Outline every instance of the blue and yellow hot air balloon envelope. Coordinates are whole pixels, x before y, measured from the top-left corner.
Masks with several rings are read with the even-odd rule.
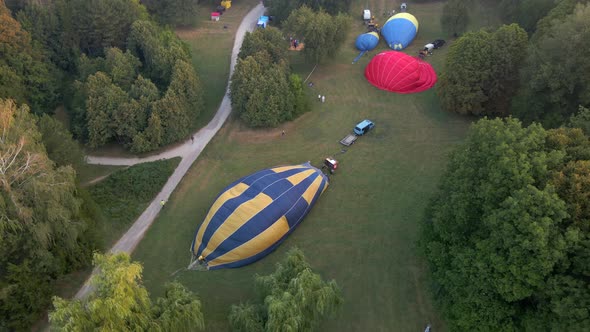
[[[195,237],[191,246],[191,250],[198,263],[210,270],[224,268],[235,268],[255,262],[273,251],[303,219],[328,185],[328,178],[319,170],[308,163],[298,165],[277,167],[260,171],[238,180],[227,187],[219,194],[202,223],[197,230]]]
[[[386,22],[381,30],[381,33],[390,48],[396,50],[401,50],[407,47],[413,40],[417,34],[419,25],[417,20],[413,15],[403,12],[405,13],[399,13],[389,18]]]
[[[355,43],[356,48],[361,52],[353,61],[352,63],[356,63],[360,58],[364,54],[368,51],[372,50],[378,45],[379,41],[379,35],[375,32],[368,32],[358,36]]]

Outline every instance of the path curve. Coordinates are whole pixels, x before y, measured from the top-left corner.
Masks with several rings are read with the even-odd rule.
[[[230,83],[228,79],[227,91],[215,116],[207,125],[196,133],[194,143],[189,141],[178,147],[160,154],[144,158],[120,158],[98,157],[88,157],[90,163],[114,165],[130,165],[138,163],[170,158],[178,156],[183,158],[160,192],[129,229],[110,250],[111,253],[125,252],[132,253],[161,210],[160,200],[167,201],[174,190],[190,167],[198,157],[208,143],[225,122],[231,111],[231,103],[229,97],[229,89]],[[233,74],[234,69],[244,36],[247,31],[253,31],[259,16],[263,15],[265,9],[262,4],[257,4],[243,19],[236,33],[231,59],[229,77]],[[84,298],[92,289],[88,279],[75,296],[75,298]]]

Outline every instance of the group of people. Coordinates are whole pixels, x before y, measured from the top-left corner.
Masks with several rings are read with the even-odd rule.
[[[320,95],[319,93],[318,98],[318,100],[322,102],[323,104],[325,101],[325,95]]]

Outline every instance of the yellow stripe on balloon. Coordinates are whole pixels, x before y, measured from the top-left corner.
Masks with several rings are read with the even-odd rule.
[[[258,235],[247,242],[224,254],[212,260],[207,263],[209,267],[230,263],[249,258],[257,254],[262,252],[281,239],[289,230],[289,226],[286,217],[284,215],[263,232]]]
[[[292,175],[286,178],[290,183],[294,186],[298,184],[312,174],[316,173],[316,169],[308,169],[308,170]]]
[[[203,223],[200,227],[196,237],[195,246],[196,247],[192,249],[195,253],[198,249],[198,244],[202,243],[204,233],[210,223],[211,219],[222,205],[229,199],[239,196],[250,187],[246,184],[242,183],[239,183],[223,193],[214,203],[210,209]]]
[[[234,210],[232,214],[227,217],[225,221],[215,232],[211,237],[211,239],[203,251],[202,256],[207,257],[207,255],[214,251],[217,247],[237,230],[246,223],[254,216],[272,203],[273,201],[271,197],[261,192],[253,198],[243,203]]]
[[[303,168],[307,168],[306,166],[302,165],[296,165],[294,166],[285,166],[273,168],[271,170],[276,173],[279,173],[295,169]]]
[[[386,23],[394,19],[406,19],[413,23],[416,29],[417,32],[419,25],[419,24],[416,18],[412,14],[406,13],[399,13],[389,18],[386,22]]]
[[[372,32],[367,33],[374,36],[378,39],[379,39],[379,35],[375,32],[374,31]]]
[[[309,205],[310,205],[321,184],[322,180],[322,177],[318,176],[302,195],[302,196],[306,201]]]

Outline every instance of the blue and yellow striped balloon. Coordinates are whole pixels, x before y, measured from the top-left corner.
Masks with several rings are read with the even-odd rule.
[[[419,25],[417,19],[412,15],[408,13],[398,13],[388,19],[381,30],[381,33],[390,48],[396,50],[401,50],[407,47],[413,40],[417,34]]]
[[[203,222],[198,228],[191,247],[192,252],[208,269],[233,268],[253,263],[273,251],[303,219],[328,185],[328,178],[319,170],[308,163],[299,165],[278,167],[263,170],[238,180],[224,189],[214,202]]]

